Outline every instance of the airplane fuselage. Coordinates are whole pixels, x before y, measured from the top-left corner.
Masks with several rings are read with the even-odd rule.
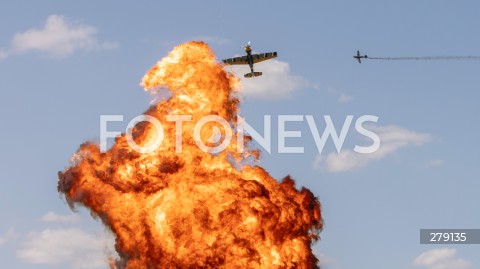
[[[364,59],[365,57],[365,59],[369,57],[366,56],[352,56],[358,60],[360,59]]]
[[[366,59],[369,57],[366,55],[360,55],[360,51],[357,50],[357,54],[352,57],[354,58],[360,63],[361,63],[361,59]]]
[[[262,72],[254,72],[254,63],[256,63],[267,60],[277,57],[277,52],[271,52],[255,54],[252,53],[250,42],[245,46],[241,46],[244,48],[246,55],[222,60],[225,64],[234,65],[248,65],[250,68],[250,73],[244,74],[244,77],[249,78],[255,77],[262,76]]]
[[[252,51],[250,46],[246,46],[248,47],[245,47],[245,51],[247,54],[247,62],[250,67],[252,74],[254,71],[254,70],[253,66],[254,62],[251,52]]]

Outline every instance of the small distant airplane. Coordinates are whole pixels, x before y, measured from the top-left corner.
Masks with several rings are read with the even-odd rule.
[[[253,67],[254,63],[256,63],[267,60],[277,57],[277,52],[272,52],[256,54],[251,54],[252,50],[250,44],[251,42],[249,41],[246,46],[242,46],[247,54],[246,56],[245,56],[230,58],[222,60],[225,63],[231,65],[239,65],[248,64],[250,67],[251,72],[243,75],[246,78],[256,77],[262,75],[262,72],[255,72]]]
[[[367,59],[369,57],[366,55],[361,56],[359,50],[357,50],[357,54],[356,56],[352,56],[357,59],[359,63],[361,63],[361,59],[363,58]]]

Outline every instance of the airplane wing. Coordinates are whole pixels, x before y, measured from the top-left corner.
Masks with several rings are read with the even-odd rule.
[[[238,57],[230,58],[222,60],[225,63],[231,65],[237,65],[248,64],[247,60],[247,56],[240,56],[242,57]]]
[[[277,52],[267,52],[269,53],[252,54],[253,62],[255,63],[263,61],[277,57]]]

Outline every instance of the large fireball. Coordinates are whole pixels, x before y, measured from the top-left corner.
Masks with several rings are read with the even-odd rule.
[[[189,42],[176,47],[170,54],[155,65],[142,79],[142,87],[154,93],[163,87],[173,92],[171,97],[149,108],[144,114],[158,119],[164,127],[164,141],[158,149],[149,153],[139,153],[129,146],[125,134],[117,137],[114,145],[107,152],[100,152],[98,144],[84,143],[74,156],[72,166],[59,174],[58,191],[63,194],[72,208],[76,205],[85,206],[107,226],[116,236],[116,249],[121,259],[112,262],[111,267],[120,269],[169,268],[318,268],[316,257],[312,254],[311,245],[317,238],[323,224],[318,199],[307,189],[297,190],[291,177],[284,178],[280,183],[259,166],[245,165],[244,159],[258,156],[257,152],[246,145],[244,152],[239,153],[235,132],[231,142],[225,150],[215,154],[206,152],[200,148],[193,135],[196,122],[204,116],[215,115],[224,118],[235,131],[236,127],[239,100],[235,97],[238,80],[234,75],[224,71],[223,66],[215,61],[214,54],[204,42]],[[134,128],[133,135],[138,145],[148,145],[157,137],[157,130],[151,123],[141,123]],[[182,122],[181,131],[181,149],[178,148],[179,137],[175,135],[179,123],[166,120],[167,115],[191,115],[191,120]],[[213,127],[208,124],[200,132],[201,139],[206,142],[213,134]]]

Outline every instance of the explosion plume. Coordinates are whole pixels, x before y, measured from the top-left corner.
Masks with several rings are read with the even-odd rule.
[[[149,153],[140,153],[130,148],[125,134],[115,138],[115,143],[107,152],[101,152],[98,145],[91,143],[82,144],[74,156],[72,166],[59,173],[58,191],[63,195],[72,209],[78,205],[86,207],[116,235],[116,249],[120,259],[111,262],[111,268],[125,269],[150,268],[318,268],[317,259],[312,253],[311,244],[316,240],[323,225],[319,202],[307,188],[296,190],[294,181],[288,176],[279,183],[261,167],[252,165],[239,165],[247,156],[258,157],[258,152],[248,147],[249,139],[245,139],[245,151],[238,154],[237,145],[232,143],[223,151],[215,154],[207,153],[198,147],[193,134],[195,121],[207,115],[219,115],[235,128],[239,102],[235,96],[238,79],[224,70],[222,65],[216,62],[213,53],[204,42],[190,42],[178,46],[166,57],[157,63],[143,78],[141,84],[146,90],[154,93],[161,88],[167,88],[173,93],[170,98],[152,106],[144,113],[161,121],[164,128],[164,141],[158,149]],[[140,145],[148,145],[157,135],[156,130],[152,124],[142,122],[133,129],[134,141]],[[165,120],[166,115],[192,115],[192,122],[184,121],[181,129],[182,149],[178,152],[175,133],[177,126],[175,122]],[[212,126],[207,124],[200,132],[201,139],[206,142],[212,135]]]

